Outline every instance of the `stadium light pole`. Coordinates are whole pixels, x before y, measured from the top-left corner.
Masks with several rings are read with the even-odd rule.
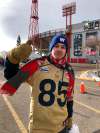
[[[68,58],[67,59],[69,63],[70,61],[70,54],[71,42],[72,28],[72,14],[75,14],[76,12],[76,2],[72,2],[72,3],[67,4],[62,7],[63,15],[63,17],[66,17],[66,35],[68,39],[68,54],[67,52]],[[68,22],[68,16],[69,18],[69,25]]]

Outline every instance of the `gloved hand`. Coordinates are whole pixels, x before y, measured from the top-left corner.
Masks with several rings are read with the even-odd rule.
[[[11,63],[15,64],[19,64],[19,63],[27,58],[28,58],[32,51],[32,45],[31,47],[32,41],[33,40],[28,40],[26,43],[22,44],[11,50],[8,54],[8,58]]]
[[[72,117],[68,117],[66,121],[66,125],[67,129],[71,129],[72,125]]]
[[[26,41],[26,44],[31,45],[33,44],[33,41],[30,39]]]
[[[67,117],[63,123],[63,124],[69,131],[72,127],[72,123],[73,125],[72,121],[72,117]]]

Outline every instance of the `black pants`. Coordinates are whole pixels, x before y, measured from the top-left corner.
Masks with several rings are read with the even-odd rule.
[[[62,131],[58,132],[61,133],[69,133],[69,130],[65,127]]]

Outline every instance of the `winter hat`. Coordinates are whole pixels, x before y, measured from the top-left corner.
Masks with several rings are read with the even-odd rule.
[[[56,43],[59,43],[64,44],[64,45],[66,49],[67,52],[68,48],[68,45],[67,38],[62,34],[58,34],[54,36],[51,41],[49,45],[49,50],[50,52],[53,48],[54,47],[58,44]]]

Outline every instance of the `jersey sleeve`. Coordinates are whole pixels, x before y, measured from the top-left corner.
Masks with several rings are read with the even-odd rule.
[[[7,80],[14,76],[18,71],[19,69],[19,64],[14,64],[9,61],[8,56],[5,61],[4,74],[4,76]]]
[[[5,66],[6,66],[4,71],[4,75],[7,80],[1,87],[0,90],[0,94],[3,94],[12,95],[17,91],[19,87],[23,82],[27,81],[27,79],[35,73],[38,69],[39,65],[38,66],[38,62],[37,60],[33,60],[27,63],[19,69],[18,64],[12,64],[9,60],[7,57],[6,62]]]
[[[69,78],[69,83],[66,94],[67,100],[67,104],[68,118],[69,118],[73,116],[73,100],[74,88],[75,78],[74,71],[70,65],[68,63],[66,67],[68,68],[66,68],[68,72],[67,74],[67,78]]]
[[[73,99],[74,89],[75,78],[74,71],[70,65],[68,63],[67,68],[67,72],[68,70],[67,75],[66,79],[68,76],[69,80],[69,83],[66,94],[67,98],[67,101],[69,101]]]

